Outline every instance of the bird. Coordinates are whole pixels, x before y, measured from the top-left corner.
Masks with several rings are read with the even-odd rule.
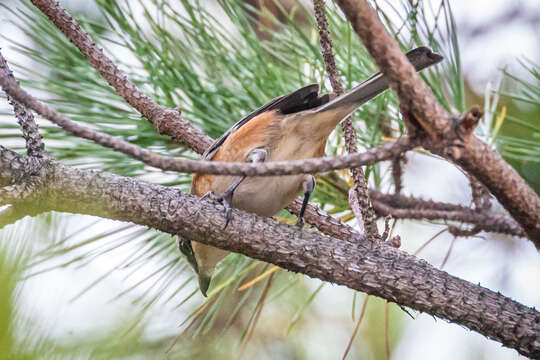
[[[255,163],[323,157],[329,135],[339,123],[356,109],[388,88],[388,81],[382,73],[377,73],[342,95],[328,94],[319,95],[319,84],[308,85],[288,94],[277,97],[237,122],[208,148],[203,155],[204,160],[227,162],[244,162]],[[208,197],[222,203],[225,209],[225,228],[231,220],[231,208],[236,208],[267,217],[272,216],[287,206],[303,193],[303,200],[296,226],[303,226],[303,217],[310,197],[315,187],[315,178],[309,174],[255,177],[200,174],[195,173],[192,179],[191,193],[204,198]],[[200,292],[206,296],[216,264],[227,255],[227,251],[187,239],[178,237],[178,247],[198,276]],[[423,46],[407,52],[407,57],[418,72],[443,60],[442,56]]]

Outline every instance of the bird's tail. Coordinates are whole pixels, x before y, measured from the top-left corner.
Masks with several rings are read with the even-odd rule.
[[[314,112],[319,114],[327,111],[338,112],[339,121],[348,115],[357,108],[363,104],[376,96],[388,88],[388,80],[383,74],[379,72],[344,94],[336,97],[325,104],[315,109]],[[408,52],[406,55],[417,71],[421,70],[438,63],[444,59],[441,55],[433,52],[427,47],[419,47]]]

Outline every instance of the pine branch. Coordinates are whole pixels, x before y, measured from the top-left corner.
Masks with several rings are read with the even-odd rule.
[[[361,220],[368,237],[373,240],[380,239],[377,226],[375,213],[369,197],[369,191],[367,181],[364,173],[361,167],[354,167],[349,169],[354,183],[353,192],[351,199],[358,203],[361,215]],[[324,0],[314,0],[315,16],[318,24],[319,38],[326,69],[334,92],[338,96],[345,93],[338,74],[333,53],[333,47],[328,28]],[[352,123],[352,116],[347,116],[341,123],[345,141],[345,145],[346,151],[350,154],[354,154],[359,152],[356,137],[356,133]]]
[[[64,8],[63,9],[56,0],[31,0],[32,4],[39,8],[72,43],[77,46],[83,55],[89,60],[91,64],[128,104],[132,106],[155,126],[157,133],[171,136],[176,142],[185,143],[191,148],[200,154],[204,152],[212,142],[211,138],[181,118],[181,110],[161,107],[148,97],[131,82],[105,54]]]
[[[307,231],[233,208],[233,220],[226,229],[221,206],[214,202],[183,193],[178,190],[106,173],[72,168],[51,161],[44,163],[39,180],[43,206],[49,210],[95,215],[152,227],[170,234],[178,234],[184,237],[223,249],[236,252],[277,265],[283,268],[342,285],[457,323],[515,349],[525,356],[533,358],[540,356],[540,313],[500,294],[450,275],[411,255],[384,244],[354,239],[354,243],[343,241],[311,231]],[[4,148],[0,148],[0,159],[13,158],[16,164],[24,160],[20,156]],[[11,168],[12,164],[1,164],[0,168]],[[13,174],[18,169],[10,169]]]
[[[472,134],[478,118],[472,111],[458,124],[438,102],[436,98],[401,51],[397,43],[388,33],[371,7],[363,0],[336,0],[382,72],[387,76],[390,86],[396,93],[400,101],[400,109],[406,122],[409,132],[418,136],[427,135],[422,142],[424,147],[454,161],[470,174],[483,183],[523,228],[531,241],[540,249],[540,198],[528,184],[519,175],[497,152]]]
[[[226,163],[201,160],[192,160],[161,155],[107,134],[78,124],[72,121],[40,102],[21,88],[11,73],[5,60],[0,52],[0,84],[6,93],[19,102],[32,109],[44,117],[76,136],[90,140],[105,147],[111,148],[159,169],[187,173],[202,173],[222,175],[240,175],[253,176],[286,175],[323,172],[332,170],[348,168],[352,166],[371,165],[394,157],[402,152],[413,148],[414,144],[406,137],[399,139],[395,142],[371,149],[361,154],[353,154],[345,156],[307,159],[301,160],[260,163],[255,164],[239,162]]]

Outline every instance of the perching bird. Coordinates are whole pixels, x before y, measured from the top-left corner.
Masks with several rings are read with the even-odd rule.
[[[335,127],[347,116],[360,106],[388,88],[388,80],[379,72],[340,97],[333,94],[318,95],[319,88],[317,84],[307,86],[289,94],[278,97],[239,121],[209,147],[203,156],[205,160],[233,162],[257,162],[305,159],[323,156],[328,137]],[[288,205],[303,192],[304,198],[297,225],[302,226],[304,212],[315,185],[315,178],[311,175],[296,175],[273,177],[240,177],[203,174],[193,174],[191,193],[200,196],[211,196],[224,204],[227,225],[231,219],[231,206],[266,217],[272,216]],[[229,252],[199,243],[179,238],[179,247],[198,275],[200,289],[205,297],[216,264]],[[443,58],[426,47],[420,47],[407,53],[408,58],[418,71],[440,62]]]

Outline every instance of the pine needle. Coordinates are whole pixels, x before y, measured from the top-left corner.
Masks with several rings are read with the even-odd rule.
[[[506,117],[507,110],[506,106],[502,106],[501,112],[496,118],[496,119],[493,131],[493,135],[491,139],[491,144],[492,146],[497,137]]]
[[[214,296],[203,304],[193,313],[186,318],[180,325],[181,326],[186,323],[189,319],[193,318],[191,321],[175,338],[167,349],[165,353],[168,354],[176,344],[178,341],[184,334],[195,322],[205,309],[211,305],[216,301],[218,297],[216,293],[216,296]]]
[[[389,330],[389,303],[390,302],[386,301],[385,308],[385,340],[386,356],[386,360],[390,360],[390,356],[391,352],[390,351]]]
[[[420,252],[436,238],[443,233],[449,229],[445,228],[438,232],[423,244],[415,251],[413,255],[417,256]]]
[[[449,247],[444,259],[440,266],[440,269],[442,269],[446,264],[452,251],[457,238],[458,237],[454,236]]]
[[[342,358],[342,360],[346,360],[348,354],[352,346],[354,340],[357,334],[362,320],[364,316],[366,311],[367,305],[369,299],[369,295],[366,295],[365,299],[364,300],[358,320],[346,348]]]
[[[242,358],[245,352],[248,343],[251,339],[263,308],[270,288],[274,278],[275,272],[272,272],[268,280],[259,300],[257,304],[256,309],[255,315],[247,334],[242,344],[240,352],[239,358]]]
[[[244,291],[259,282],[279,269],[279,267],[277,266],[273,266],[273,267],[269,269],[260,275],[256,277],[250,281],[244,284],[237,289],[237,291]]]

